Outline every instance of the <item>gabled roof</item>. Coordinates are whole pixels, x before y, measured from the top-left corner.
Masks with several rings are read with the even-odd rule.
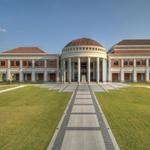
[[[123,40],[116,44],[117,45],[150,45],[150,39],[127,39]]]
[[[19,54],[17,53],[22,54],[46,54],[44,51],[37,47],[17,47],[19,48],[10,49],[12,50],[7,50],[1,53],[15,54]]]

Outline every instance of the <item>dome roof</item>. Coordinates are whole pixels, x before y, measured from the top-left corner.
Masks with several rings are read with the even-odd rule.
[[[81,39],[77,39],[73,40],[66,45],[65,47],[76,46],[96,46],[103,47],[101,44],[94,40],[87,38],[79,38]]]

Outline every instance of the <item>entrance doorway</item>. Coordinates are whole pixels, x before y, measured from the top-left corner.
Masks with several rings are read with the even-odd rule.
[[[81,65],[81,82],[83,80],[85,83],[87,80],[87,62],[82,62]]]

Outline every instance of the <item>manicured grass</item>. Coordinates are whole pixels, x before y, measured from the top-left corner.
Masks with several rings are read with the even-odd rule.
[[[96,93],[99,103],[100,103],[106,117],[119,145],[121,149],[122,150],[150,150],[150,89],[146,88],[134,87],[130,87],[118,90],[113,90],[109,92],[103,93]]]
[[[5,93],[0,94],[0,149],[3,150],[45,150],[47,147],[52,137],[56,127],[64,111],[70,97],[72,93],[60,93],[56,91],[51,91],[42,88],[29,86],[29,87],[22,88],[17,90]]]
[[[131,82],[133,83],[129,83],[129,85],[134,86],[150,86],[150,83],[148,82],[135,82],[137,83]]]

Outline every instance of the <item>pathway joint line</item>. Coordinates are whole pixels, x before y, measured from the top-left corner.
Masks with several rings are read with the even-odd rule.
[[[101,130],[101,128],[99,127],[66,127],[65,130],[86,130],[90,131],[95,130]]]
[[[116,140],[107,121],[107,119],[106,119],[104,114],[99,103],[98,102],[96,97],[95,94],[90,87],[89,87],[92,94],[92,95],[94,102],[94,103],[96,107],[95,110],[96,108],[96,113],[98,110],[99,114],[98,112],[98,118],[101,128],[102,133],[104,140],[106,148],[106,149],[111,150],[120,150],[120,149],[117,142],[116,141]]]

